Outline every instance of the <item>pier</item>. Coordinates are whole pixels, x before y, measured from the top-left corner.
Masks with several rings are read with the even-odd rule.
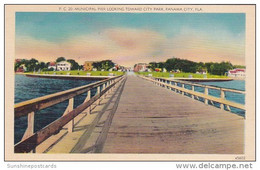
[[[27,101],[15,105],[15,117],[28,116],[28,126],[23,138],[19,143],[15,144],[14,149],[16,153],[32,152],[33,153],[150,153],[199,154],[240,154],[244,153],[244,117],[235,114],[230,112],[232,107],[245,110],[245,106],[225,99],[225,92],[230,91],[236,93],[246,93],[242,91],[195,84],[194,83],[177,80],[169,80],[160,78],[140,77],[133,75],[126,75],[105,79],[88,85]],[[69,99],[69,105],[62,117],[37,132],[34,132],[34,115],[37,111],[61,102]],[[76,108],[73,108],[73,98],[83,93],[88,94],[84,102]],[[208,90],[212,88],[220,91],[220,96],[216,97],[209,95]],[[194,86],[200,86],[204,88],[204,93],[198,92],[194,90]],[[97,90],[96,95],[92,98],[89,91],[95,87]],[[215,106],[216,103],[219,103],[219,107]],[[191,86],[190,90],[187,86]]]

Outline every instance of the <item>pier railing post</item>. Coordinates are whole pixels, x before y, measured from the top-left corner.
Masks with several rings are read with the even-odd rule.
[[[171,80],[170,79],[169,84],[172,86],[173,85]],[[172,92],[174,88],[170,87],[170,89]]]
[[[97,89],[96,95],[99,95],[100,93],[100,86],[98,86]],[[97,99],[97,104],[100,104],[100,98]]]
[[[194,85],[191,86],[193,92],[194,90],[195,92]],[[191,97],[193,100],[195,98],[193,94],[192,93]]]
[[[224,90],[220,89],[220,97],[221,99],[225,99],[225,94]],[[224,104],[222,103],[221,102],[220,107],[223,111],[224,109]]]
[[[161,80],[161,84],[162,88],[164,85],[162,84],[163,82],[162,78]]]
[[[165,87],[167,89],[168,89],[168,85],[167,87],[168,81],[166,79],[164,83],[166,84]]]
[[[111,83],[110,79],[107,83],[107,87],[110,87]],[[111,91],[111,88],[107,91],[108,95]]]
[[[70,98],[69,101],[69,103],[63,115],[65,115],[69,113],[69,112],[73,110],[74,100],[74,98]],[[68,132],[73,132],[74,122],[74,118],[67,124]]]
[[[102,89],[103,92],[106,88],[106,83],[104,83]],[[102,99],[106,98],[105,97],[105,94],[103,94]]]
[[[109,86],[109,82],[110,81],[106,82],[106,88],[110,87]],[[109,89],[106,93],[107,95],[109,93]]]
[[[86,102],[90,100],[91,98],[91,90],[88,90],[87,95],[87,97],[86,97],[84,102]],[[91,114],[91,104],[87,109],[87,114]]]
[[[230,106],[228,105],[226,105],[227,110],[230,111],[231,111]]]
[[[104,83],[102,89],[102,91],[104,91],[106,87],[106,83]]]
[[[98,86],[97,89],[97,94],[96,92],[97,95],[100,94],[100,86]]]
[[[208,95],[208,89],[209,88],[205,87],[204,94],[207,95]],[[205,96],[204,101],[205,102],[203,103],[208,104],[208,98],[207,100]]]
[[[183,82],[182,84],[182,88],[185,89],[184,84]],[[183,97],[185,92],[183,91],[182,91],[182,95]]]
[[[173,81],[172,80],[172,85],[175,86],[176,86],[175,82]],[[174,92],[176,92],[176,88],[174,88]]]
[[[26,139],[32,135],[33,135],[34,131],[34,120],[35,112],[30,112],[28,115],[28,121],[27,119],[28,125],[27,123],[27,128],[23,136],[22,140]]]

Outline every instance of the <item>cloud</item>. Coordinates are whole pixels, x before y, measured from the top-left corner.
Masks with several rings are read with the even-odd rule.
[[[132,65],[136,63],[140,58],[145,57],[149,59],[149,57],[152,53],[156,52],[157,48],[165,41],[165,37],[158,33],[152,31],[139,29],[132,29],[116,28],[103,31],[95,34],[85,35],[74,37],[67,40],[61,43],[52,43],[47,41],[41,40],[37,40],[30,37],[26,37],[22,36],[17,38],[16,43],[16,58],[30,58],[34,57],[42,61],[46,61],[55,60],[58,56],[63,56],[67,58],[72,58],[82,63],[85,61],[90,60],[92,61],[106,59],[111,59],[122,64],[127,63],[127,65]],[[148,62],[148,60],[144,60]]]
[[[235,64],[245,64],[245,44],[244,35],[240,34],[238,35],[234,35],[224,30],[219,30],[214,33],[216,34],[210,34],[207,32],[196,31],[191,29],[183,29],[179,34],[169,39],[164,45],[164,51],[162,55],[166,58],[173,56],[199,62],[201,61],[206,62],[213,62],[230,61]]]
[[[168,58],[173,56],[187,59],[195,61],[201,61],[205,62],[212,61],[219,62],[224,60],[228,60],[235,64],[244,64],[244,58],[245,48],[243,35],[233,35],[223,30],[216,31],[216,34],[209,34],[209,33],[191,29],[184,29],[173,37],[167,37],[160,33],[151,30],[141,29],[119,28],[113,28],[97,32],[97,33],[82,35],[66,39],[62,42],[52,42],[41,40],[26,36],[20,36],[16,37],[16,58],[35,58],[41,61],[55,61],[56,57],[63,56],[68,59],[74,59],[82,64],[86,61],[95,61],[105,59],[110,59],[120,64],[127,66],[132,66],[136,63],[141,62],[164,61]]]
[[[134,50],[138,50],[138,52],[147,52],[152,51],[162,43],[165,39],[165,37],[158,33],[153,31],[147,30],[130,29],[122,28],[118,28],[116,29],[110,29],[105,31],[105,33],[111,41],[112,41],[116,44],[124,49],[131,50],[136,49]]]

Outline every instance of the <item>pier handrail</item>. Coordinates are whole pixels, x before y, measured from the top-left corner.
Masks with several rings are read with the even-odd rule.
[[[182,93],[183,96],[184,94],[185,93],[190,94],[193,99],[195,99],[195,97],[200,97],[204,99],[204,103],[207,104],[208,104],[209,101],[212,101],[220,103],[220,107],[223,111],[224,109],[224,105],[226,105],[228,111],[231,111],[230,106],[236,108],[243,110],[245,110],[245,105],[231,101],[225,99],[225,91],[228,91],[238,93],[245,94],[244,91],[234,90],[233,89],[219,88],[205,85],[195,84],[187,82],[176,80],[171,80],[160,78],[150,78],[143,76],[138,75],[140,77],[147,80],[152,82],[158,85],[163,86],[170,89],[174,89],[174,90]],[[220,90],[220,98],[212,96],[208,94],[208,90],[209,88],[216,89]],[[206,88],[205,89],[204,93],[197,92],[194,90],[194,86],[198,86]],[[184,84],[188,84],[192,86],[192,90],[184,88]],[[162,80],[175,82],[174,83],[174,85],[163,82],[162,81]],[[182,85],[182,87],[177,86],[175,83],[181,83]]]
[[[114,77],[109,79],[103,80],[97,82],[82,86],[67,90],[48,95],[29,100],[15,104],[14,109],[15,114],[15,118],[28,115],[30,112],[34,112],[51,106],[62,102],[69,99],[86,92],[89,90],[99,86],[103,84],[108,81],[109,81],[122,77],[122,75],[120,76]]]
[[[14,153],[23,153],[28,152],[35,151],[36,147],[51,136],[58,133],[65,125],[68,125],[68,132],[73,132],[74,122],[74,118],[78,115],[83,111],[87,109],[90,114],[90,107],[94,102],[98,101],[100,97],[111,90],[117,83],[122,81],[125,77],[125,75],[115,77],[111,78],[87,85],[60,92],[30,100],[16,104],[14,109],[15,111],[15,118],[18,118],[22,116],[28,116],[28,121],[27,128],[25,132],[21,141],[14,145]],[[34,120],[35,112],[54,105],[62,102],[69,99],[69,103],[63,115],[59,118],[55,120],[48,125],[36,132],[34,132]],[[87,96],[83,103],[73,109],[74,97],[84,93],[87,93]],[[95,96],[91,97],[91,89],[98,88]],[[101,91],[101,86],[103,87]]]
[[[180,80],[175,80],[163,78],[153,78],[156,79],[160,79],[162,80],[176,82],[181,83],[189,85],[192,85],[205,88],[220,90],[231,92],[245,94],[245,91],[234,89],[225,88],[217,87],[210,85],[211,86],[207,85],[206,85],[195,83],[191,83],[186,81]]]

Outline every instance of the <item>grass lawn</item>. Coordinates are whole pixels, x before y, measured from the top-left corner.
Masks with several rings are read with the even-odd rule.
[[[54,72],[57,74],[55,75],[66,75],[70,73],[70,75],[86,75],[87,73],[91,73],[91,76],[108,76],[109,73],[113,73],[113,74],[118,76],[119,75],[123,75],[124,73],[125,72],[111,71],[112,72],[106,71],[86,71],[70,70],[72,71],[41,71],[40,74],[54,74]],[[33,72],[26,72],[26,74],[33,74]],[[38,74],[37,71],[36,73]]]
[[[184,78],[189,78],[189,75],[192,75],[193,78],[204,78],[204,75],[200,74],[192,73],[177,73],[161,72],[137,72],[136,74],[147,76],[148,74],[152,74],[154,78],[155,77],[168,77],[166,78],[170,77],[170,74],[172,74],[175,76],[173,77]],[[223,76],[215,75],[207,74],[207,78],[228,78],[227,76]]]

